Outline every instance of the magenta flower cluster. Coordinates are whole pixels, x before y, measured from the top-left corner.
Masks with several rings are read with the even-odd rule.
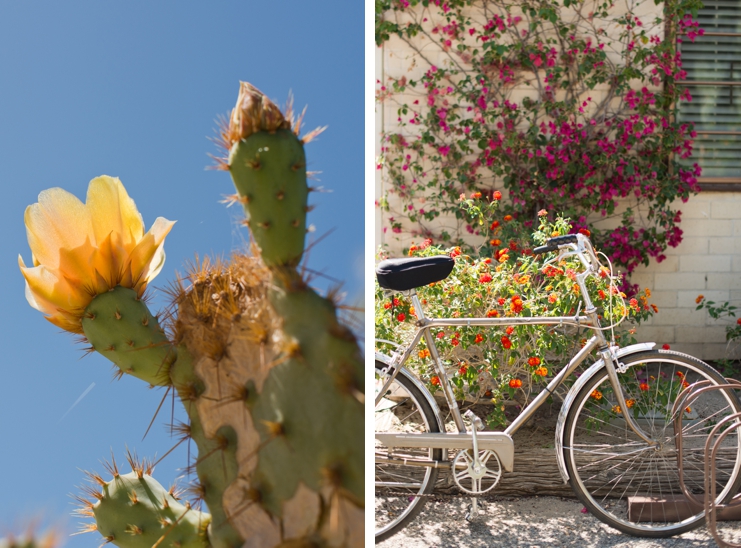
[[[377,42],[382,43],[393,34],[406,41],[414,52],[422,35],[438,49],[435,55],[428,44],[414,58],[415,65],[432,59],[419,80],[391,79],[377,95],[379,101],[392,102],[396,94],[404,94],[397,108],[400,130],[383,136],[384,169],[396,199],[384,199],[381,206],[394,212],[393,232],[407,232],[491,256],[497,240],[490,229],[460,209],[460,196],[476,195],[487,201],[496,187],[508,190],[508,199],[499,209],[527,229],[542,211],[551,217],[562,214],[574,220],[574,230],[585,230],[628,273],[651,260],[663,261],[666,248],[681,243],[680,214],[675,204],[698,190],[699,165],[691,162],[695,132],[691,124],[676,123],[673,113],[677,105],[692,98],[678,82],[687,77],[676,45],[680,38],[692,40],[704,33],[690,14],[694,0],[677,0],[663,5],[663,26],[618,10],[617,4],[592,2],[587,13],[586,1],[562,20],[563,1],[539,0],[531,8],[513,11],[507,0],[379,1],[377,5]],[[620,219],[616,228],[601,228],[595,221],[612,217]],[[440,216],[458,219],[457,227],[433,222]],[[621,50],[621,62],[615,63],[604,49]],[[465,236],[471,232],[481,237],[473,248]],[[613,28],[609,37],[596,21],[608,22]],[[478,19],[483,2],[487,20]]]

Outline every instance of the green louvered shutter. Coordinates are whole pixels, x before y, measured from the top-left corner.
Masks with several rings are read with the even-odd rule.
[[[704,29],[704,35],[696,37],[694,43],[684,36],[681,45],[682,63],[688,77],[684,82],[693,98],[691,102],[684,101],[680,103],[679,121],[694,121],[697,135],[689,164],[696,162],[703,168],[700,183],[711,183],[715,189],[725,183],[741,183],[741,0],[704,0],[704,6],[698,13],[700,28]]]

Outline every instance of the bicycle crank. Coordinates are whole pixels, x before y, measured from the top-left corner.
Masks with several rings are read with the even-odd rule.
[[[499,459],[494,451],[488,450],[479,451],[475,459],[471,450],[461,450],[456,456],[452,464],[453,478],[458,488],[467,493],[474,495],[486,493],[495,487],[501,478],[502,472]]]
[[[469,409],[463,416],[471,420],[471,435],[472,447],[458,452],[451,466],[455,483],[463,491],[472,494],[480,494],[490,491],[498,482],[502,473],[500,461],[496,453],[489,449],[479,450],[478,436],[480,431],[484,428],[483,422]],[[475,498],[471,513],[473,515],[477,514],[476,500]],[[491,468],[489,462],[492,461],[493,466]]]

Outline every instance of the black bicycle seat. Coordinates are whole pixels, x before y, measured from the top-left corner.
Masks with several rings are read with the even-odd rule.
[[[388,259],[380,262],[376,268],[376,277],[381,288],[402,291],[419,287],[445,279],[452,271],[455,261],[451,256],[444,255],[429,257]]]

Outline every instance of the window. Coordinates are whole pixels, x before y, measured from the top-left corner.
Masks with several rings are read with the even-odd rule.
[[[693,155],[689,160],[689,164],[696,162],[702,167],[702,176],[698,179],[702,188],[716,190],[741,190],[741,0],[704,0],[704,7],[698,12],[698,21],[705,34],[696,37],[694,43],[685,36],[680,44],[683,68],[687,73],[687,79],[681,83],[686,85],[692,97],[692,102],[682,101],[678,121],[694,121],[697,134]]]

